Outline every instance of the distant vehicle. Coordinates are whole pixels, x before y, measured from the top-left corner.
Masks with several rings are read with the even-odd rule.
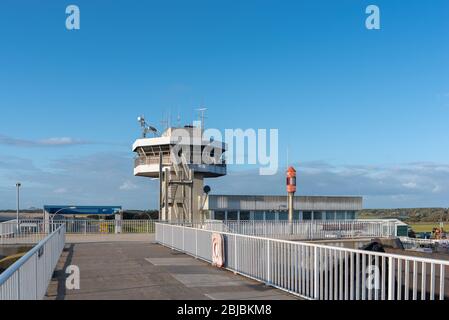
[[[416,233],[416,238],[421,239],[430,239],[431,237],[431,233],[429,232],[419,232],[421,233]]]

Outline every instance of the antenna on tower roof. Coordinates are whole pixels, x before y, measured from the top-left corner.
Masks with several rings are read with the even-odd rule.
[[[177,118],[177,127],[180,127],[181,125],[181,117],[179,112],[179,108],[178,107]]]
[[[208,118],[205,115],[205,114],[207,110],[207,108],[201,107],[203,108],[199,108],[195,110],[199,113],[199,118],[201,125],[201,129],[204,130],[205,126],[205,118]]]
[[[166,131],[168,129],[169,123],[168,119],[166,117],[164,112],[163,115],[161,122],[160,120],[160,122],[162,126],[164,131]]]

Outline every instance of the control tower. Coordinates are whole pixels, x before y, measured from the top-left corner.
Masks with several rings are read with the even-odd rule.
[[[200,221],[204,219],[202,210],[207,194],[203,191],[205,178],[214,178],[224,176],[227,172],[226,163],[223,156],[226,149],[226,143],[203,138],[203,122],[194,122],[194,125],[189,125],[182,127],[169,127],[160,134],[157,129],[148,125],[142,116],[137,119],[141,124],[143,131],[142,137],[136,140],[133,145],[133,152],[136,152],[134,171],[135,176],[159,179],[160,185],[159,195],[160,213],[160,219],[175,222],[183,222]],[[152,137],[147,137],[147,134],[152,134]]]

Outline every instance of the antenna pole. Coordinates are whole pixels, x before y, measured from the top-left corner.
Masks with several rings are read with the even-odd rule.
[[[206,119],[205,113],[207,110],[207,108],[200,108],[196,110],[199,112],[199,116],[200,120],[199,118],[201,125],[201,130],[204,130],[205,126],[205,117]]]

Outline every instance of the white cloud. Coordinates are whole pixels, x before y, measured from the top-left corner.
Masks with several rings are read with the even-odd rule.
[[[364,203],[366,207],[380,208],[389,207],[447,207],[449,196],[449,164],[423,162],[419,163],[409,163],[394,165],[343,165],[339,166],[318,162],[299,163],[295,166],[297,170],[298,195],[356,195],[364,197]],[[270,177],[259,176],[256,171],[251,171],[235,173],[231,173],[226,177],[208,180],[213,193],[232,194],[285,194],[285,179],[283,169],[274,176]]]
[[[61,203],[110,205],[120,205],[128,209],[139,209],[158,208],[158,181],[133,176],[133,155],[128,153],[110,152],[93,154],[88,156],[63,158],[53,162],[49,169],[34,167],[30,159],[10,159],[0,156],[0,209],[14,208],[14,182],[19,178],[23,185],[23,207],[39,207],[44,204]],[[428,207],[432,206],[445,207],[449,206],[449,164],[439,163],[409,163],[397,165],[335,165],[324,162],[317,161],[295,164],[298,174],[298,195],[358,195],[364,197],[364,206],[370,208],[397,207]],[[212,179],[206,179],[205,183],[212,187],[212,194],[285,194],[285,167],[273,176],[259,176],[258,169],[236,172],[231,170],[226,177]],[[28,163],[27,170],[22,169]]]
[[[135,190],[139,187],[130,181],[128,180],[124,182],[119,188],[120,190],[125,191]]]
[[[69,191],[65,188],[58,188],[53,191],[55,194],[64,194],[68,192]]]
[[[417,187],[417,184],[414,182],[409,182],[407,183],[403,183],[402,185],[407,188],[413,189]]]
[[[41,207],[45,204],[62,204],[66,203],[80,205],[120,205],[127,209],[153,209],[158,207],[158,184],[149,179],[134,177],[132,168],[133,164],[133,155],[125,152],[109,152],[92,154],[87,156],[61,158],[41,168],[35,168],[25,171],[20,169],[18,165],[10,166],[2,171],[0,162],[0,209],[15,208],[15,193],[14,184],[17,178],[22,182],[22,200],[23,207]],[[56,190],[61,188],[65,188],[67,193],[55,193]],[[126,192],[119,187],[131,189],[134,192]],[[31,159],[24,159],[31,163]]]
[[[51,138],[37,141],[36,143],[39,145],[48,146],[58,146],[83,144],[87,143],[83,141],[78,139],[74,139],[69,137],[57,137],[55,138]]]
[[[73,138],[67,137],[53,137],[45,139],[39,140],[31,140],[15,138],[0,134],[0,145],[4,145],[20,147],[54,147],[69,146],[78,145],[91,144],[91,142]]]

